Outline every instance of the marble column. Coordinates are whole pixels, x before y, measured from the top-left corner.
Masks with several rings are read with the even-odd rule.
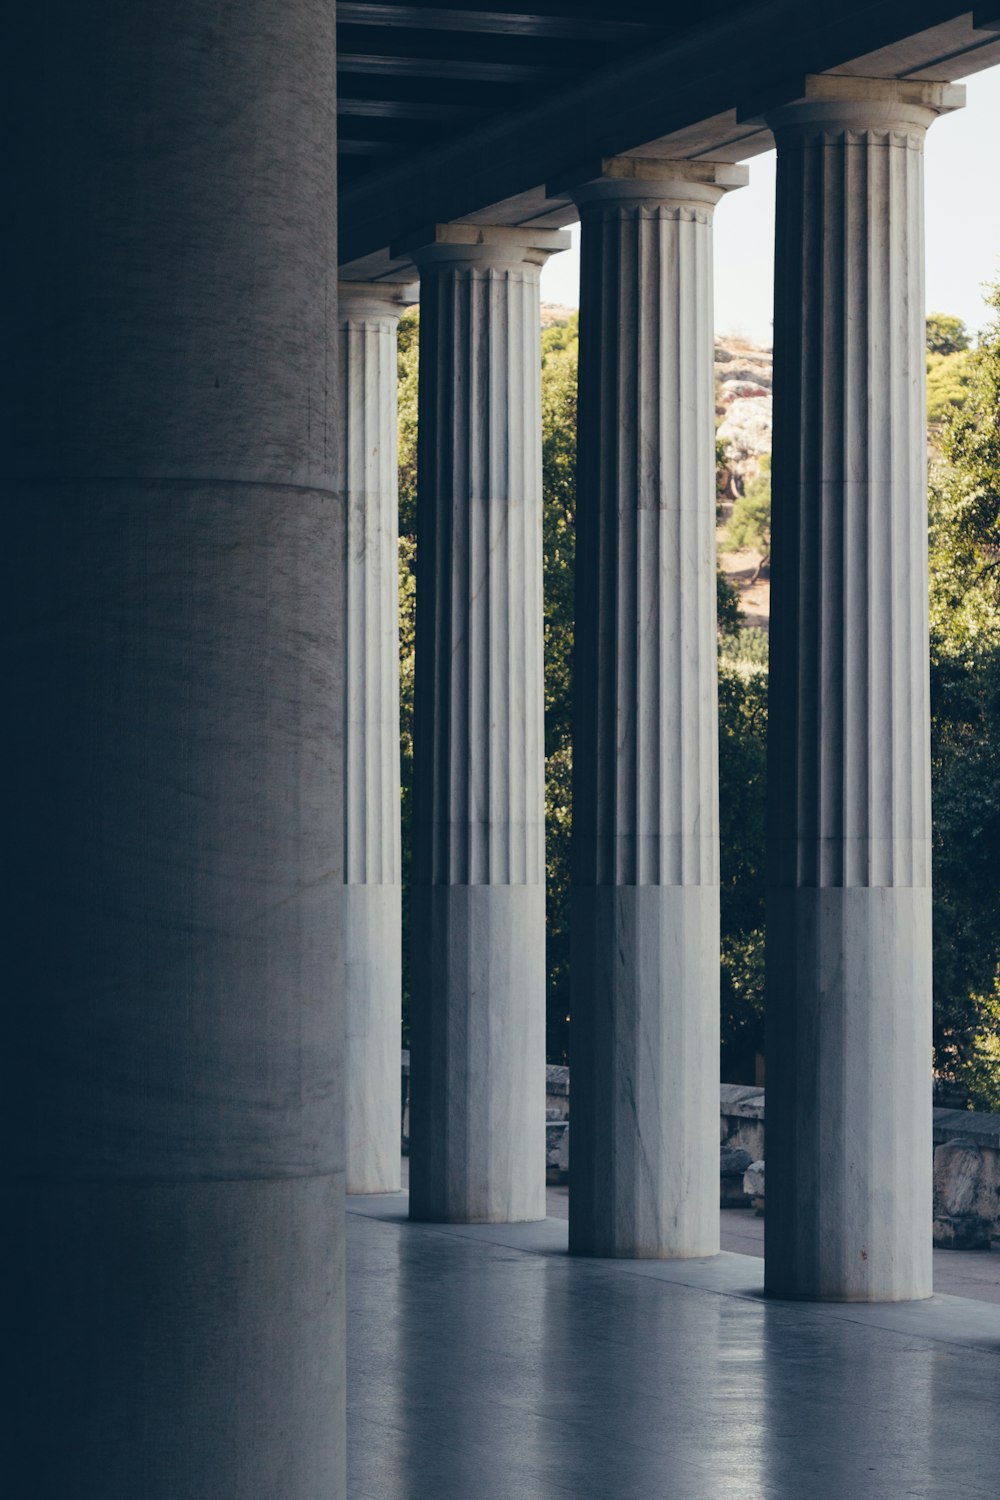
[[[545,962],[542,542],[539,269],[549,253],[569,245],[564,233],[452,224],[414,255],[421,274],[412,950],[410,1212],[415,1218],[463,1222],[532,1220],[544,1217]]]
[[[13,1490],[46,1500],[317,1500],[344,1496],[342,999],[335,936],[342,857],[342,508],[337,494],[335,50],[334,7],[307,0],[206,7],[200,0],[147,0],[137,8],[99,1],[82,8],[19,10],[5,80],[18,117],[31,122],[9,164],[8,286],[17,288],[7,321],[3,380],[5,689],[5,1029],[8,1183],[5,1352],[15,1372],[9,1424],[21,1449],[7,1464]]]
[[[922,158],[925,131],[939,113],[962,103],[962,91],[948,85],[828,76],[808,80],[806,98],[769,114],[778,149],[768,825],[766,1286],[777,1295],[864,1301],[917,1299],[931,1294],[931,942],[926,453]]]
[[[343,949],[345,966],[347,1114],[347,1192],[396,1192],[400,1186],[400,1011],[401,997],[398,571],[397,332],[401,311],[416,299],[416,288],[393,283],[341,283],[339,287],[343,489],[346,503],[344,587],[345,696]]]
[[[574,193],[581,210],[581,326],[578,457],[573,823],[572,1085],[570,1249],[579,1254],[659,1257],[712,1255],[719,1246],[719,897],[712,216],[725,190],[745,184],[746,168],[721,164],[618,159],[605,164],[604,176]]]

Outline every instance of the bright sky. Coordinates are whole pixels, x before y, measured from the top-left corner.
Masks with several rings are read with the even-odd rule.
[[[967,107],[935,122],[926,139],[926,262],[927,310],[956,314],[974,331],[985,319],[981,290],[982,283],[1000,280],[1000,66],[966,79]],[[720,335],[742,335],[762,344],[771,342],[775,157],[773,152],[750,160],[750,186],[726,196],[717,208],[715,218],[715,323]],[[553,257],[542,272],[542,300],[577,307],[579,292],[578,226],[574,226],[572,250]]]

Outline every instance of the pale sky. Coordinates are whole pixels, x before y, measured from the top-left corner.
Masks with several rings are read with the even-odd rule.
[[[966,79],[967,107],[935,122],[926,139],[926,268],[927,310],[956,314],[974,331],[985,321],[981,284],[1000,279],[1000,66]],[[740,334],[759,343],[771,342],[774,191],[774,152],[750,160],[750,185],[723,198],[715,214],[715,321],[718,334]],[[542,272],[542,300],[573,306],[579,305],[578,225],[573,228],[573,249],[552,258]]]

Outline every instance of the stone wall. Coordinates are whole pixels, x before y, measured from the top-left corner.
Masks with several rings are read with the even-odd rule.
[[[752,1161],[762,1160],[764,1153],[764,1088],[744,1085],[721,1084],[720,1089],[720,1143],[722,1147],[740,1147],[749,1152]]]
[[[933,1126],[934,1154],[934,1243],[942,1248],[969,1249],[988,1248],[991,1237],[1000,1237],[1000,1115],[952,1109],[935,1109]]]

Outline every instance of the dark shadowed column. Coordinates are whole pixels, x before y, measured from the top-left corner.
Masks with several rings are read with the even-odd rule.
[[[224,4],[217,0],[100,4],[25,11],[6,70],[22,123],[18,174],[7,190],[18,257],[7,274],[5,570],[8,930],[4,974],[17,1051],[4,1093],[18,1181],[5,1219],[22,1252],[5,1280],[14,1297],[22,1489],[41,1500],[330,1500],[343,1495],[341,976],[333,936],[342,872],[340,598],[344,516],[334,493],[336,324],[334,9],[324,0]]]
[[[417,251],[421,290],[417,615],[414,739],[413,990],[411,1021],[411,1213],[415,1218],[459,1221],[521,1221],[544,1218],[545,959],[542,542],[539,267],[569,240],[560,232],[456,224],[439,227],[436,242]]]
[[[746,183],[745,167],[623,158],[604,163],[604,176],[575,191],[582,218],[573,801],[572,1085],[570,1247],[576,1253],[609,1256],[701,1256],[718,1251],[719,892],[712,233],[713,209],[726,190]]]
[[[767,1051],[767,1287],[778,1295],[862,1301],[917,1299],[931,1294],[931,938],[926,436],[923,256],[923,141],[930,123],[965,97],[948,84],[825,77],[808,79],[805,98],[769,114],[778,149],[775,323],[775,392],[768,785]]]

